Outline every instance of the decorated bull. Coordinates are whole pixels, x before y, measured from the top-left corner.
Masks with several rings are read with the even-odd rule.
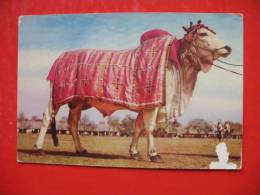
[[[183,27],[186,33],[182,39],[177,39],[169,33],[163,30],[155,29],[144,33],[141,38],[139,47],[129,50],[119,50],[121,51],[84,49],[65,52],[55,61],[51,69],[47,78],[50,82],[50,98],[49,103],[44,115],[40,133],[35,146],[36,150],[42,150],[46,132],[49,125],[56,115],[60,107],[67,103],[69,107],[69,115],[68,119],[69,129],[72,135],[75,146],[76,152],[81,154],[88,152],[81,145],[78,133],[78,123],[82,111],[94,107],[98,110],[105,116],[109,115],[118,110],[127,109],[137,112],[138,114],[135,124],[135,129],[129,151],[131,157],[136,160],[140,160],[140,155],[138,149],[138,140],[142,131],[146,131],[148,142],[148,156],[152,162],[163,162],[160,156],[157,152],[154,143],[153,132],[158,122],[168,120],[182,115],[193,93],[198,74],[201,70],[206,73],[212,68],[213,61],[219,58],[228,56],[231,52],[231,48],[218,39],[216,33],[198,20],[197,24],[190,23],[190,27]],[[54,135],[55,144],[58,145],[57,140]]]

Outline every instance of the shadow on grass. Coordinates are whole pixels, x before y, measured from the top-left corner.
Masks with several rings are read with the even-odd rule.
[[[42,155],[40,156],[49,155],[63,156],[78,157],[85,157],[101,159],[124,159],[128,160],[131,159],[130,157],[121,155],[106,154],[94,153],[81,153],[62,151],[48,151],[44,150],[44,151],[40,153],[40,152],[33,149],[19,149],[16,151],[32,155]],[[180,153],[159,153],[163,155],[180,156],[191,156],[202,157],[213,158],[217,158],[217,156],[216,155],[206,154],[198,154]],[[230,155],[229,158],[230,159],[240,159],[240,156],[234,156]]]
[[[131,159],[130,157],[121,155],[106,154],[94,153],[78,153],[74,152],[60,151],[47,151],[45,150],[41,152],[37,151],[33,149],[18,149],[17,151],[22,153],[26,153],[26,154],[42,156],[47,155],[63,156],[76,157],[84,157],[106,159],[127,159],[127,160]]]
[[[217,155],[209,154],[196,154],[180,153],[161,153],[159,154],[166,155],[171,155],[175,156],[173,155],[180,156],[191,156],[202,157],[213,158],[217,158]],[[229,159],[240,159],[240,156],[235,156],[231,155],[230,154]]]

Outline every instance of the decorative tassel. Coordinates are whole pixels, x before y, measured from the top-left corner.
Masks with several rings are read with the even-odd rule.
[[[57,134],[56,126],[56,122],[55,117],[52,117],[51,122],[51,126],[50,124],[51,128],[51,133],[54,146],[56,146],[56,148],[59,144]]]

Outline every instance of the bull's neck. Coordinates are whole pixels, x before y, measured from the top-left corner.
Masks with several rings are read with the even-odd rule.
[[[197,68],[199,67],[197,63],[198,63],[197,60],[195,60],[189,51],[190,51],[190,44],[189,44],[185,41],[182,38],[179,52],[179,57],[181,65],[181,71],[184,83],[184,92],[188,93],[192,93],[194,89],[197,79],[198,72],[201,71]]]

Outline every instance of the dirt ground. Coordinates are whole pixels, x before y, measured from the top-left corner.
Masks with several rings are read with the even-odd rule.
[[[149,161],[146,152],[146,137],[140,138],[139,149],[143,159],[140,161],[135,161],[130,158],[128,153],[131,137],[115,137],[81,136],[80,138],[83,146],[88,150],[89,154],[84,156],[80,156],[75,153],[74,146],[71,135],[58,135],[60,144],[60,147],[54,147],[50,135],[47,135],[45,142],[44,149],[46,153],[45,155],[38,155],[33,149],[33,145],[37,138],[37,134],[18,134],[17,139],[17,159],[19,162],[30,163],[38,163],[59,164],[70,165],[91,166],[114,167],[148,168],[179,169],[207,169],[210,163],[210,162],[218,160],[215,151],[215,146],[220,142],[216,139],[196,138],[155,138],[155,142],[158,152],[164,160],[164,163],[153,163]],[[241,162],[241,158],[242,140],[227,140],[226,142],[230,156],[230,162],[236,163],[237,167],[240,168]]]

